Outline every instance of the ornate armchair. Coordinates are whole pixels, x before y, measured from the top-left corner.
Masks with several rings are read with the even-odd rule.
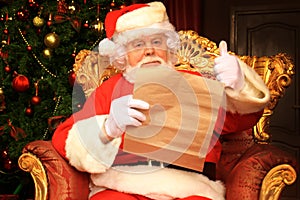
[[[261,57],[251,56],[238,56],[244,61],[252,67],[262,78],[270,89],[271,95],[271,100],[264,110],[264,113],[257,125],[251,129],[246,131],[227,135],[222,138],[223,148],[221,159],[217,166],[217,177],[225,182],[227,199],[258,199],[262,200],[279,199],[281,192],[285,186],[289,185],[295,182],[296,178],[296,173],[295,169],[297,166],[296,159],[285,152],[274,146],[270,142],[271,133],[268,132],[269,118],[275,110],[277,104],[279,100],[284,94],[286,88],[290,85],[292,76],[294,72],[294,67],[289,56],[280,52],[278,55]],[[89,187],[88,186],[88,175],[73,168],[63,159],[59,155],[52,146],[51,141],[33,141],[25,146],[22,154],[19,159],[19,167],[23,170],[31,173],[35,186],[35,199],[43,200],[48,199],[87,199]],[[199,36],[195,31],[180,31],[181,43],[181,48],[178,52],[178,63],[177,68],[199,71],[206,77],[213,78],[212,68],[213,64],[213,58],[219,55],[219,51],[216,44],[206,38]],[[99,59],[99,54],[86,50],[80,51],[75,60],[74,69],[76,73],[78,83],[81,84],[87,98],[95,87],[100,84],[118,71],[111,66],[104,71],[99,71],[99,60],[105,62],[104,58]],[[82,64],[87,56],[90,56],[89,63]]]

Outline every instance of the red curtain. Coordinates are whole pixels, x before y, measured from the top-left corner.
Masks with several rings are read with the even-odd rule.
[[[200,33],[201,29],[202,6],[203,0],[162,0],[162,1],[166,7],[170,21],[176,28],[176,30],[186,30],[190,29]]]

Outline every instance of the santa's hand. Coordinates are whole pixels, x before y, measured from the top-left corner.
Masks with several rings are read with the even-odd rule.
[[[116,99],[112,101],[109,115],[106,121],[105,122],[105,128],[107,135],[113,138],[115,138],[121,136],[125,130],[127,126],[131,125],[132,126],[139,126],[143,123],[142,122],[146,120],[146,116],[144,114],[137,110],[138,109],[149,109],[149,104],[146,102],[141,100],[135,99],[132,98],[132,95],[128,95]]]
[[[235,89],[235,90],[239,90],[243,87],[244,83],[244,75],[240,67],[237,59],[235,56],[231,55],[227,52],[227,44],[225,41],[221,41],[219,45],[220,55],[220,56],[215,59],[215,63],[214,70],[217,80],[225,84],[225,87],[229,87]]]

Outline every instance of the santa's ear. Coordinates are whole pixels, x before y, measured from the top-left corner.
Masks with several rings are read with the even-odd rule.
[[[121,71],[125,70],[126,64],[126,56],[124,55],[125,56],[121,56],[116,59],[112,60],[111,62],[114,67]]]

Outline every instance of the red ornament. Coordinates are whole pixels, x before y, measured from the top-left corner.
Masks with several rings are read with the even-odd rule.
[[[48,27],[52,25],[53,22],[49,20],[48,20],[46,24],[47,24]]]
[[[88,21],[86,21],[83,26],[85,28],[89,28],[89,24]]]
[[[68,7],[66,2],[64,1],[59,0],[57,6],[57,13],[66,14],[67,12],[67,8],[68,10],[67,6]]]
[[[18,10],[16,14],[18,20],[25,21],[29,18],[29,11],[23,8],[22,8]]]
[[[4,34],[7,35],[8,35],[9,32],[7,28],[6,27],[3,31]]]
[[[29,5],[30,7],[34,7],[35,1],[33,0],[28,0]]]
[[[40,5],[36,2],[34,1],[36,0],[28,0],[29,7],[34,8],[38,8],[39,6]]]
[[[6,60],[7,59],[9,55],[7,51],[5,52],[0,50],[0,58],[3,58],[1,59]],[[2,42],[3,46],[1,47],[3,47],[5,43]]]
[[[27,32],[26,30],[23,30],[21,31],[24,36],[28,33]]]
[[[72,87],[74,85],[76,77],[76,75],[73,70],[69,75],[68,79],[69,81],[69,83]]]
[[[30,116],[34,115],[33,114],[33,109],[31,107],[27,107],[25,110],[25,115]]]
[[[39,27],[36,31],[36,32],[39,36],[41,33],[41,29]]]
[[[3,58],[1,59],[6,60],[8,57],[8,52],[5,52],[0,50],[0,58]],[[2,48],[4,46],[4,42],[3,44]]]
[[[37,105],[40,104],[41,100],[42,99],[38,96],[33,96],[31,100],[31,102],[33,105]]]
[[[50,12],[49,17],[47,23],[46,23],[49,28],[53,23],[52,15]]]
[[[4,71],[8,73],[12,70],[11,69],[9,65],[7,65],[4,67]]]
[[[32,46],[29,45],[25,48],[29,51],[32,51]]]
[[[29,84],[29,80],[26,76],[22,75],[17,75],[13,80],[12,85],[13,89],[17,91],[18,92],[24,92],[29,88],[30,82]]]

